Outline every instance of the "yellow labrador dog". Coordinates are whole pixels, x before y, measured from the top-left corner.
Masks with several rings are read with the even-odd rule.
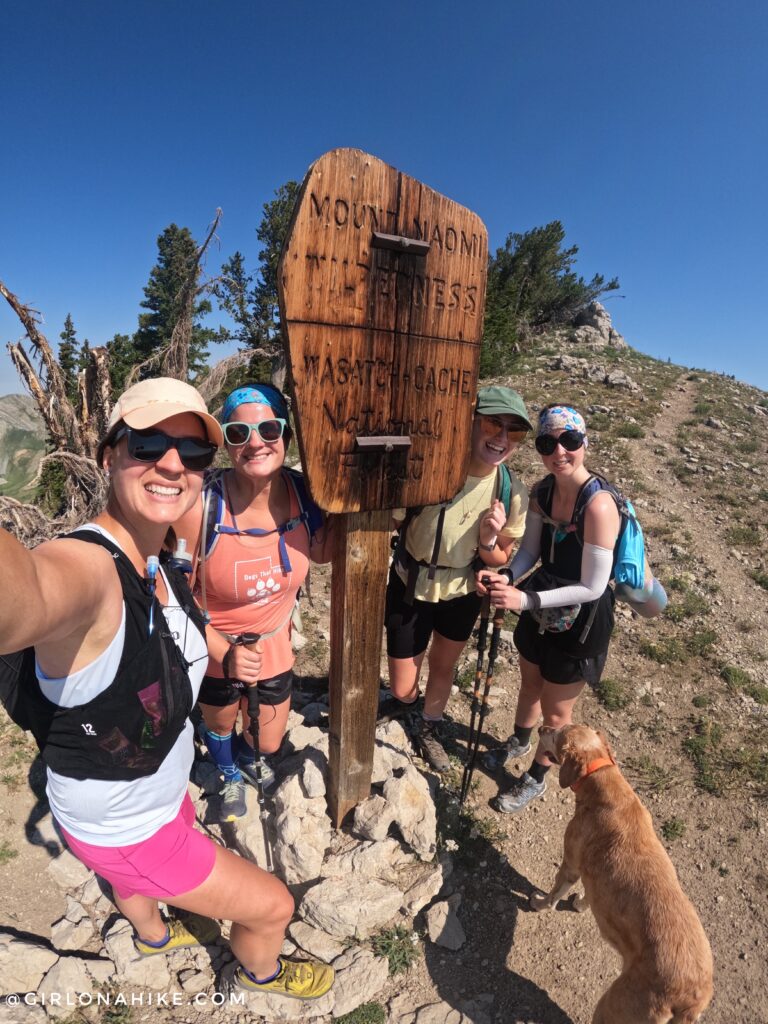
[[[533,894],[530,902],[534,910],[550,909],[582,878],[586,896],[573,902],[577,910],[590,906],[602,935],[623,958],[622,972],[602,996],[595,1009],[592,1024],[694,1024],[711,1001],[713,964],[710,946],[694,908],[681,889],[674,867],[654,831],[651,817],[620,772],[604,734],[583,725],[568,725],[559,730],[543,729],[540,736],[547,755],[560,765],[559,785],[575,790],[576,809],[565,833],[563,859],[550,894]]]

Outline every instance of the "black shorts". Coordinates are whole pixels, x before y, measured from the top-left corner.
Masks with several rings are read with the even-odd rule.
[[[412,606],[405,602],[406,587],[393,568],[390,573],[386,597],[385,622],[387,637],[387,653],[391,658],[415,658],[426,650],[432,633],[436,632],[446,639],[463,643],[467,641],[471,634],[480,609],[481,597],[475,592],[448,600],[430,602],[414,599]]]
[[[201,704],[219,707],[225,707],[236,703],[246,695],[247,687],[239,682],[205,675],[201,685],[198,700]],[[291,669],[275,677],[265,680],[260,680],[257,684],[260,704],[277,705],[290,698],[292,686],[293,673]]]
[[[605,666],[608,649],[584,658],[575,653],[570,653],[552,641],[553,636],[561,636],[563,634],[539,633],[539,627],[530,614],[522,613],[514,633],[514,642],[519,654],[527,661],[537,665],[542,676],[547,682],[566,685],[581,681],[585,681],[595,687],[599,682]]]

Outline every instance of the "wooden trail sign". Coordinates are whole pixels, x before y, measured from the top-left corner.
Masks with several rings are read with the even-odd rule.
[[[329,513],[347,513],[333,573],[331,619],[331,809],[336,821],[369,793],[389,534],[385,509],[438,503],[452,498],[465,481],[483,321],[488,250],[486,229],[477,215],[374,157],[355,149],[338,149],[323,155],[308,171],[297,202],[278,270],[281,313],[287,339],[287,355],[294,396],[298,444],[313,499]]]

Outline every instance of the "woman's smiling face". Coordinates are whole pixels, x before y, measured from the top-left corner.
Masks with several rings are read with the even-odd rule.
[[[573,451],[566,450],[562,445],[556,444],[553,452],[548,455],[539,453],[545,467],[555,475],[568,475],[583,466],[585,457],[585,448],[583,444]],[[547,432],[548,436],[556,440],[564,431],[560,429]]]
[[[142,520],[171,525],[190,509],[201,493],[203,472],[190,470],[183,465],[176,447],[169,447],[162,457],[149,463],[132,458],[129,453],[126,440],[122,439],[114,446],[105,450],[104,465],[111,475],[111,499],[116,501],[123,515],[130,521]],[[194,413],[182,413],[157,423],[153,428],[174,438],[194,437],[203,440],[207,437],[202,421]]]
[[[226,445],[235,472],[245,477],[257,480],[269,478],[280,471],[285,458],[285,434],[274,443],[264,442],[255,430],[250,433],[248,441],[242,445]],[[276,412],[269,406],[257,403],[245,403],[235,408],[228,422],[239,422],[251,425],[276,418]]]
[[[486,415],[480,414],[475,416],[473,423],[471,446],[472,459],[488,466],[497,466],[502,463],[527,435],[528,427],[511,414],[502,414]]]

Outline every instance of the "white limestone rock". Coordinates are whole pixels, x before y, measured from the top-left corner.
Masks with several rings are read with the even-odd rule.
[[[355,807],[352,830],[354,834],[362,838],[378,842],[382,841],[386,838],[395,813],[383,795],[375,794]]]
[[[383,784],[394,772],[406,768],[411,762],[412,744],[401,723],[397,721],[392,721],[379,726],[376,730],[376,743],[374,749],[374,754],[372,774],[372,784],[377,785]]]
[[[403,911],[413,918],[439,894],[445,881],[452,871],[452,864],[449,857],[445,856],[436,864],[421,864],[412,871],[403,872],[399,883],[402,890],[405,882],[403,898]]]
[[[35,991],[44,977],[58,960],[58,954],[43,946],[22,939],[0,934],[0,977],[3,991],[13,993]]]
[[[179,973],[179,982],[183,991],[188,994],[193,995],[206,991],[211,984],[213,979],[209,973],[191,968],[183,970]]]
[[[332,1013],[334,1018],[342,1016],[371,1000],[387,984],[389,968],[387,958],[375,956],[371,951],[357,947],[349,950],[333,962],[336,973],[333,989],[335,1000]]]
[[[84,993],[91,993],[93,989],[93,980],[87,969],[87,961],[76,957],[61,957],[46,974],[39,986],[37,992],[48,997],[54,993],[70,994],[72,999]],[[60,1008],[49,1004],[47,999],[45,1004],[49,1005],[49,1015],[60,1016],[62,1012]]]
[[[326,794],[326,789],[325,774],[322,768],[313,760],[309,758],[305,760],[301,773],[301,780],[303,789],[306,797],[311,799],[320,798],[324,798]]]
[[[451,950],[458,950],[463,946],[466,940],[466,936],[456,913],[448,901],[441,901],[430,908],[426,914],[426,920],[429,937],[434,944]]]
[[[38,1004],[28,1005],[22,1003],[17,1006],[10,1005],[4,1000],[0,998],[0,1024],[47,1024],[47,1017],[44,1008]]]
[[[322,863],[331,841],[332,828],[324,796],[306,796],[302,774],[292,773],[280,784],[274,794],[274,859],[276,872],[289,885],[311,881],[319,876]],[[308,759],[302,761],[302,765],[311,764],[317,765],[317,751],[312,751]]]
[[[396,883],[401,869],[414,863],[414,856],[404,850],[400,842],[394,838],[386,838],[379,842],[368,841],[360,843],[350,850],[328,856],[323,863],[321,870],[321,877],[344,877],[353,874],[360,877],[377,878]]]
[[[94,927],[88,915],[76,922],[72,922],[65,917],[54,923],[51,929],[51,941],[56,948],[62,950],[80,950],[87,946],[90,941],[94,936]]]
[[[384,881],[349,876],[345,878],[328,878],[312,888],[304,895],[299,912],[302,919],[342,941],[349,937],[366,938],[382,928],[397,914],[402,902],[402,894],[396,886]]]
[[[435,856],[437,839],[437,826],[435,804],[426,779],[413,766],[409,766],[401,776],[390,779],[384,786],[384,797],[393,809],[393,820],[397,825],[404,840],[422,860],[430,860]]]
[[[329,964],[344,953],[344,946],[329,934],[312,926],[304,921],[299,920],[293,922],[288,929],[291,938],[299,948],[309,955]]]
[[[86,883],[92,876],[91,871],[68,850],[64,850],[60,855],[49,863],[47,870],[56,883],[63,889],[75,890]]]
[[[66,909],[64,917],[67,921],[76,924],[88,917],[88,913],[80,901],[75,899],[71,896],[67,894],[66,901]],[[92,881],[96,881],[94,875]],[[90,880],[86,885],[90,884]]]
[[[105,936],[104,943],[108,953],[115,965],[116,972],[122,983],[153,990],[164,991],[170,986],[171,976],[168,967],[168,956],[163,953],[141,958],[135,947],[133,939],[133,927],[126,921],[121,919],[115,923]]]

